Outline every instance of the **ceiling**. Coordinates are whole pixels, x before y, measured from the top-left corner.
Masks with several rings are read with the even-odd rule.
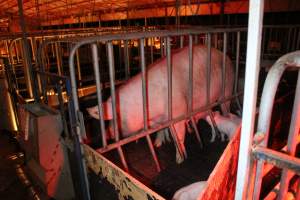
[[[24,16],[27,24],[40,25],[44,26],[51,25],[101,21],[121,19],[157,17],[172,16],[176,16],[176,13],[180,15],[218,14],[222,12],[227,13],[244,13],[248,11],[248,0],[21,0],[23,3]],[[4,28],[10,26],[19,26],[18,0],[0,0],[0,28]],[[288,0],[284,1],[280,0],[265,0],[265,6],[270,10],[277,6],[280,9],[287,9],[291,8],[295,9],[298,0]],[[285,6],[281,5],[283,2]]]

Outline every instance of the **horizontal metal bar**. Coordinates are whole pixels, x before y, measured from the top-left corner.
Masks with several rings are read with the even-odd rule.
[[[257,146],[253,148],[252,151],[254,158],[259,160],[263,160],[266,162],[276,166],[283,169],[288,169],[292,170],[299,175],[300,175],[300,159],[289,155],[284,153],[283,153],[270,149],[263,147]]]
[[[168,127],[172,124],[176,123],[183,120],[191,117],[201,112],[203,112],[207,111],[212,108],[220,104],[231,100],[235,98],[241,94],[236,94],[222,100],[203,107],[194,110],[193,112],[185,114],[169,121],[165,123],[161,124],[160,123],[157,127],[149,128],[148,130],[144,130],[133,135],[129,137],[123,139],[118,142],[116,142],[112,144],[107,145],[107,147],[100,148],[96,150],[96,151],[100,153],[104,153],[117,148],[120,146],[124,145],[137,140],[160,130]]]

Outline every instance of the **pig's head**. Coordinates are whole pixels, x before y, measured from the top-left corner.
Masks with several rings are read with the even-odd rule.
[[[109,99],[105,102],[103,102],[103,120],[111,120],[113,118],[112,113],[111,100]],[[87,113],[88,111],[89,115],[96,119],[99,119],[99,112],[98,105],[96,105],[96,106],[88,108],[87,109]]]

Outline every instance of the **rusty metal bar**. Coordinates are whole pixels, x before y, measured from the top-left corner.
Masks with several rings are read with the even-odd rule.
[[[142,86],[143,104],[143,109],[144,125],[144,129],[145,131],[148,130],[148,101],[147,82],[145,60],[144,41],[145,41],[144,39],[140,39],[140,50],[141,60]],[[154,149],[153,144],[149,135],[146,136],[146,137],[149,148],[156,166],[157,171],[160,172],[161,170],[161,168],[156,154]]]
[[[108,56],[109,66],[110,87],[111,89],[111,96],[112,102],[111,100],[112,105],[113,123],[113,129],[115,137],[115,142],[119,141],[119,134],[117,118],[116,105],[115,86],[114,59],[112,42],[111,41],[107,43]],[[128,166],[125,159],[122,148],[120,147],[118,147],[118,153],[122,163],[125,170],[126,171],[128,171]]]
[[[95,75],[96,86],[97,90],[97,95],[99,118],[99,124],[101,132],[102,139],[102,143],[103,147],[106,147],[107,145],[106,134],[104,120],[103,116],[104,114],[103,109],[102,96],[102,92],[100,76],[98,58],[98,49],[96,44],[94,42],[91,46],[92,51],[93,67]],[[78,52],[77,50],[76,52]]]
[[[257,146],[252,150],[253,155],[256,159],[265,161],[266,162],[276,166],[280,168],[292,170],[293,171],[299,175],[300,175],[300,159],[289,155],[284,153],[283,153],[265,147]]]

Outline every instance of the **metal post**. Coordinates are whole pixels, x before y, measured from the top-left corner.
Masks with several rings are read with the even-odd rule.
[[[154,39],[152,36],[150,39],[151,44],[150,45],[150,52],[151,60],[151,64],[152,64],[154,60],[153,53]]]
[[[172,63],[170,41],[170,37],[168,37],[167,36],[165,45],[167,48],[167,69],[168,87],[168,119],[171,120],[172,118]]]
[[[163,40],[164,46],[164,56],[167,55],[167,47],[168,49],[167,44],[167,37],[165,37],[163,38],[164,42]],[[168,39],[170,40],[170,38]],[[168,42],[170,43],[170,41]]]
[[[254,129],[255,114],[256,108],[257,89],[258,83],[258,78],[260,66],[260,57],[261,39],[262,25],[264,2],[263,0],[250,0],[249,10],[248,31],[247,51],[246,64],[246,76],[245,83],[244,104],[243,111],[241,135],[239,150],[239,157],[237,177],[235,197],[235,200],[246,199],[246,193],[248,185],[248,178],[250,171],[250,157],[252,141],[252,137]]]
[[[55,45],[55,50],[57,65],[58,74],[61,75],[62,75],[62,64],[61,60],[62,61],[61,59],[60,48],[59,48],[60,46],[58,42],[56,42]],[[53,47],[53,44],[51,44],[51,47]]]
[[[290,155],[294,156],[296,152],[296,148],[298,144],[297,137],[299,132],[300,126],[300,73],[298,70],[298,77],[296,91],[293,108],[292,119],[291,118],[289,133],[287,145],[287,151]],[[294,173],[285,169],[283,169],[280,183],[279,198],[280,199],[284,199],[285,196],[288,190],[289,183]]]
[[[116,103],[115,86],[115,82],[114,63],[114,59],[112,42],[108,42],[107,45],[108,52],[109,70],[110,83],[111,93],[113,119],[113,129],[115,137],[115,141],[119,141],[119,133],[117,121]],[[122,163],[125,170],[128,171],[128,167],[126,161],[121,147],[118,147],[118,152]]]
[[[236,50],[236,54],[235,71],[235,76],[234,91],[235,96],[238,92],[237,89],[238,91],[238,87],[239,71],[239,65],[240,49],[240,32],[237,32],[237,39]],[[234,99],[236,100],[239,111],[242,111],[241,102],[240,104],[239,96],[238,96]]]
[[[128,40],[125,40],[124,43],[124,51],[125,67],[125,79],[128,80],[130,76],[129,61],[129,51],[128,44]]]
[[[144,39],[140,39],[140,47],[141,63],[142,81],[142,86],[143,104],[143,109],[144,125],[144,129],[145,131],[148,130],[148,94],[146,84],[147,80],[146,73],[145,58],[144,43]],[[161,170],[159,162],[152,143],[151,139],[149,135],[146,136],[146,137],[148,145],[156,166],[157,171],[160,172]]]
[[[93,65],[95,76],[97,92],[98,107],[99,115],[99,125],[101,130],[102,140],[103,147],[106,147],[107,145],[105,127],[103,115],[103,109],[102,98],[102,94],[101,89],[102,91],[101,84],[99,68],[98,57],[98,51],[97,46],[94,42],[91,46],[92,52]],[[76,54],[78,51],[77,49]]]
[[[222,70],[222,99],[226,98],[225,97],[225,84],[226,68],[226,61],[227,45],[227,34],[228,33],[224,32],[223,37],[223,55]],[[226,109],[226,106],[225,107]],[[228,110],[227,111],[228,113]]]
[[[32,68],[31,57],[29,51],[29,46],[27,38],[26,28],[25,21],[23,13],[23,2],[22,0],[18,0],[18,4],[20,20],[20,26],[22,30],[23,47],[24,53],[25,63],[26,63],[25,67],[26,67],[25,69],[27,73],[26,76],[26,80],[28,92],[30,97],[35,97],[35,100],[39,101],[38,100],[38,95],[35,93],[37,92],[36,89],[33,79],[33,73]],[[34,96],[33,94],[34,91]]]
[[[77,66],[78,80],[80,84],[82,84],[81,80],[82,82],[81,67],[80,62],[79,49],[77,49],[76,52],[76,60]]]
[[[207,36],[207,53],[206,70],[206,105],[209,105],[210,101],[210,88],[211,72],[211,33],[208,33]]]
[[[182,34],[180,37],[180,48],[183,48],[184,44],[184,36]]]

